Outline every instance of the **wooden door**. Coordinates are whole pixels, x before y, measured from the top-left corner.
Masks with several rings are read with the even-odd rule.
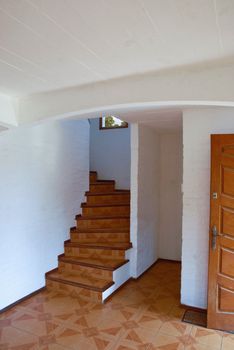
[[[208,298],[208,328],[221,329],[221,330],[234,331],[234,135],[211,135],[211,201],[209,255],[209,275]]]

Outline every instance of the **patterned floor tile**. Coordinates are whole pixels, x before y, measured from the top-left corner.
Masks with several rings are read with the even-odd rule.
[[[49,313],[35,313],[28,311],[20,311],[11,321],[11,325],[14,327],[28,332],[39,336],[47,336],[53,334],[59,325],[59,324],[56,319],[52,317],[53,316]]]
[[[190,341],[192,344],[190,345],[196,344],[200,344],[208,346],[213,349],[219,349],[221,348],[223,332],[202,328],[202,327],[193,326],[190,334],[191,336]]]
[[[104,335],[100,333],[96,327],[90,328],[85,328],[82,332],[78,331],[74,328],[65,327],[60,329],[56,336],[56,342],[61,345],[68,348],[77,350],[81,349],[94,350],[111,350],[114,344],[109,338]]]
[[[137,328],[128,329],[128,330],[124,332],[123,336],[121,336],[119,340],[116,344],[114,348],[119,350],[122,349],[131,349],[148,350],[149,346],[151,346],[154,335],[151,331],[139,327]]]
[[[195,344],[187,346],[186,345],[185,350],[209,350],[213,349],[208,345],[200,344]]]
[[[222,343],[222,348],[220,349],[225,350],[233,350],[234,348],[234,334],[230,334],[224,333]]]
[[[113,296],[104,304],[97,304],[78,297],[67,296],[60,292],[52,291],[44,291],[24,301],[6,312],[0,314],[0,350],[144,350],[234,350],[234,335],[197,327],[180,321],[185,309],[180,306],[180,265],[168,262],[159,262],[142,277],[135,281],[131,281],[121,290]]]
[[[13,349],[24,350],[36,350],[38,347],[38,337],[13,327],[5,327],[0,329],[0,349],[3,350]]]
[[[193,326],[177,321],[168,321],[164,323],[160,329],[160,332],[163,333],[174,336],[178,337],[190,334],[192,327]]]
[[[148,349],[146,350],[184,350],[185,348],[184,340],[177,337],[170,336],[159,332],[154,338],[151,342],[151,343]]]
[[[140,327],[142,327],[151,330],[155,332],[162,326],[165,319],[160,316],[162,315],[150,312],[149,312],[146,310],[141,311],[136,318],[136,320]]]

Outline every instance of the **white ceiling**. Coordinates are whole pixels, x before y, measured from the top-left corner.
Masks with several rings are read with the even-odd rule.
[[[182,110],[169,109],[165,109],[159,110],[151,109],[153,110],[143,110],[139,111],[135,110],[125,113],[121,113],[120,116],[123,120],[130,122],[128,123],[136,122],[141,124],[155,129],[159,133],[169,133],[182,131]]]
[[[123,76],[212,60],[219,60],[234,56],[233,38],[234,34],[234,0],[228,0],[0,0],[0,92],[13,96],[21,96],[33,93],[80,85]]]

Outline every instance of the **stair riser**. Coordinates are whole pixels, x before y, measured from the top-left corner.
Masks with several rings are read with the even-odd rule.
[[[95,193],[100,193],[113,192],[115,188],[115,185],[111,183],[103,184],[97,184],[99,185],[93,184],[91,182],[90,187],[90,192]]]
[[[81,220],[77,219],[77,227],[80,229],[85,229],[104,228],[128,228],[129,230],[130,224],[130,219],[128,218],[116,218],[114,219],[93,219]]]
[[[130,215],[130,207],[128,206],[112,206],[114,207],[109,206],[107,207],[96,207],[86,208],[82,208],[82,215],[85,216],[92,216],[90,215],[99,216],[113,216]]]
[[[92,173],[89,175],[89,179],[90,183],[92,183],[97,181],[97,174],[96,173]]]
[[[69,263],[61,261],[59,261],[59,271],[62,272],[73,273],[73,274],[77,272],[77,274],[83,273],[86,274],[92,275],[93,277],[108,280],[113,280],[113,273],[114,272],[103,269],[85,266]]]
[[[130,195],[126,194],[122,195],[121,194],[119,195],[107,195],[87,196],[87,203],[90,204],[125,204],[130,204]]]
[[[125,258],[125,251],[123,250],[100,249],[86,248],[87,247],[82,248],[78,247],[65,247],[65,256],[84,257],[90,258],[95,256],[96,257],[104,259],[112,258],[115,259],[121,259]]]
[[[71,236],[71,241],[74,242],[86,243],[97,242],[117,242],[115,243],[122,242],[129,242],[129,233],[78,233],[72,232],[70,236]]]
[[[85,300],[100,303],[102,303],[102,292],[99,292],[91,290],[62,283],[63,282],[52,281],[48,279],[46,279],[46,286],[48,290],[59,292],[63,292],[65,295],[69,295],[75,297],[80,297]]]

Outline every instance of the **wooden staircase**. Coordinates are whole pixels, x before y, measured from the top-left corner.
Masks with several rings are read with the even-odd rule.
[[[64,242],[65,253],[58,257],[58,268],[46,273],[46,287],[50,289],[64,292],[74,296],[79,296],[92,301],[102,302],[125,282],[129,279],[130,275],[129,268],[129,261],[126,257],[126,251],[132,247],[130,240],[130,190],[115,190],[115,181],[110,180],[97,180],[97,172],[90,172],[90,187],[89,191],[85,193],[87,199],[86,203],[81,203],[82,215],[76,215],[76,227],[71,228],[70,233],[70,240]]]

